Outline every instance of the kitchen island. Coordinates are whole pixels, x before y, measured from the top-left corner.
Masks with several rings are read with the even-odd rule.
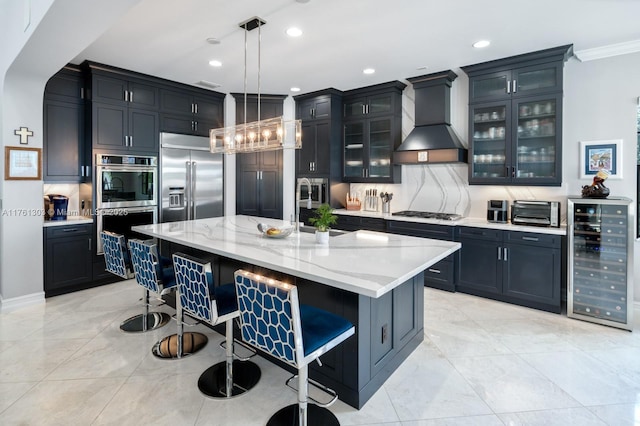
[[[170,251],[189,250],[212,255],[216,284],[231,282],[234,269],[245,268],[264,275],[286,280],[298,286],[301,303],[311,304],[345,317],[356,326],[356,335],[322,357],[323,366],[310,365],[310,377],[336,390],[341,400],[357,408],[365,403],[423,339],[424,306],[423,291],[423,271],[427,268],[460,248],[460,243],[366,231],[357,231],[330,238],[329,246],[316,245],[314,235],[310,233],[295,233],[285,238],[268,237],[257,230],[257,223],[265,223],[273,227],[291,226],[287,222],[250,216],[227,216],[227,217],[137,226],[133,230],[171,243]]]

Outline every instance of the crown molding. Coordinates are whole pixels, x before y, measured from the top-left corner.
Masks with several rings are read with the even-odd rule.
[[[633,53],[640,52],[640,39],[626,42],[577,51],[573,54],[582,62],[600,59]]]

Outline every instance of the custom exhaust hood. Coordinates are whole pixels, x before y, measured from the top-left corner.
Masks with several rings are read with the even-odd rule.
[[[451,70],[407,79],[413,85],[415,93],[415,127],[395,151],[393,158],[394,164],[427,164],[467,162],[468,152],[450,125],[450,91],[452,83],[458,76]]]

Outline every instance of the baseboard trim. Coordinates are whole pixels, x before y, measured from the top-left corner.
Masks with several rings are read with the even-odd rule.
[[[4,299],[0,295],[0,313],[8,312],[24,307],[41,303],[45,301],[45,292],[40,292],[8,299]]]

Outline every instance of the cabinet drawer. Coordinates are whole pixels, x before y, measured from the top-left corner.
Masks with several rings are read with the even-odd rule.
[[[560,248],[561,242],[561,236],[557,235],[511,231],[506,234],[506,241],[510,243],[514,243],[541,246],[552,248]]]
[[[361,226],[361,229],[384,232],[386,229],[385,219],[374,218],[362,217],[360,222]]]
[[[50,227],[46,228],[46,238],[58,238],[74,236],[81,235],[89,235],[91,232],[92,224],[80,224],[78,225],[66,225],[62,226]]]
[[[488,241],[498,241],[502,240],[502,231],[493,229],[480,228],[472,227],[459,227],[459,238],[479,238]]]
[[[388,221],[388,230],[393,233],[411,236],[417,236],[449,241],[453,241],[455,227],[451,226],[421,223],[398,221]]]
[[[428,268],[424,271],[425,277],[425,281],[431,281],[447,283],[453,283],[454,266],[453,259],[450,255],[448,257],[436,263]]]

